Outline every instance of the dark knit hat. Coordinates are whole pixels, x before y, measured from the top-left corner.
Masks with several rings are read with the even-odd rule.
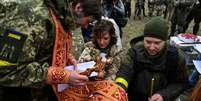
[[[160,17],[155,17],[153,18],[152,18],[149,22],[145,24],[144,33],[144,37],[153,37],[158,38],[165,41],[168,39],[168,25],[164,18]]]

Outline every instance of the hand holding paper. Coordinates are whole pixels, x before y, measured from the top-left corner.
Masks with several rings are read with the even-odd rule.
[[[77,64],[77,66],[76,71],[82,72],[86,70],[88,68],[92,68],[95,64],[95,62],[94,61],[90,61],[90,62],[81,63]],[[71,82],[68,84],[58,84],[58,92],[61,92],[70,86],[69,84],[76,84],[74,83],[78,82],[78,84],[82,84],[82,82],[78,81],[76,81],[76,79],[74,79],[75,81],[76,82]],[[85,76],[82,75],[82,77],[81,76],[80,74],[79,76],[77,72],[74,72],[75,71],[74,66],[68,66],[63,69],[70,71],[74,71],[71,73],[76,73],[71,76],[76,76],[72,78],[77,78],[76,77],[80,78],[84,78],[85,81]],[[95,76],[98,74],[94,72],[89,76]]]

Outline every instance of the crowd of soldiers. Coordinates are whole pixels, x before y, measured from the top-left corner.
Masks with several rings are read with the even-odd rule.
[[[134,0],[134,5],[136,6],[132,7],[131,0],[113,0],[115,1],[122,2],[124,7],[125,13],[124,11],[124,16],[131,19],[131,9],[134,8],[134,14],[133,19],[135,20],[139,19],[140,20],[145,17],[162,16],[167,19],[170,23],[170,31],[169,36],[173,36],[178,34],[181,33],[185,33],[188,28],[189,24],[193,19],[195,24],[191,33],[192,33],[196,35],[199,29],[199,24],[201,20],[201,10],[200,1],[198,0]],[[122,39],[122,29],[125,25],[127,23],[124,23],[124,26],[120,26],[122,25],[118,24],[123,22],[119,22],[120,20],[118,16],[117,15],[115,19],[115,16],[110,14],[108,15],[107,13],[106,17],[107,16],[114,19],[117,24],[119,25],[120,29],[120,35]],[[109,4],[112,4],[109,2],[113,2],[110,0],[102,0],[103,2],[105,1],[106,7],[110,9],[107,9],[110,11],[111,9]]]
[[[184,33],[187,29],[190,22],[194,19],[194,21],[195,25],[194,25],[192,33],[196,35],[199,29],[199,25],[201,18],[201,11],[200,0],[146,0],[136,0],[135,3],[134,20],[137,18],[139,19],[143,18],[140,16],[143,15],[143,17],[146,17],[146,15],[150,16],[148,17],[157,16],[162,16],[168,20],[170,23],[171,21],[170,29],[171,27],[170,36],[176,35],[180,33]],[[143,13],[144,14],[141,14],[141,10]],[[146,10],[147,11],[147,15],[146,12]]]

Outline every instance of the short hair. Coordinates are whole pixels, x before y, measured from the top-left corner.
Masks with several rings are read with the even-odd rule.
[[[95,25],[93,29],[92,40],[95,45],[98,46],[97,39],[101,37],[103,32],[107,31],[111,37],[110,44],[114,45],[115,44],[117,43],[117,37],[115,33],[115,29],[112,22],[108,21],[109,20],[105,20],[101,19],[103,20],[99,20]]]
[[[84,16],[91,16],[95,19],[97,20],[101,19],[102,13],[101,4],[101,0],[71,0],[73,6],[74,4],[74,7],[77,3],[81,3],[81,5],[83,9]]]

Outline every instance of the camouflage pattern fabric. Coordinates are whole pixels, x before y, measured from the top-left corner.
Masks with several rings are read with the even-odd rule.
[[[109,69],[104,69],[106,70],[105,73],[106,71],[105,76],[105,80],[113,80],[114,82],[116,75],[117,71],[119,70],[121,59],[122,58],[124,53],[124,49],[122,49],[118,50],[116,45],[113,45],[110,50],[110,52],[108,52],[107,56],[112,57],[113,61],[111,65],[112,66],[108,66],[104,67]],[[79,62],[94,61],[95,61],[97,56],[100,56],[100,50],[94,47],[96,46],[91,42],[87,42],[89,43],[86,43],[85,48],[79,58]]]
[[[44,4],[42,0],[0,0],[0,34],[2,35],[6,29],[11,29],[24,34],[28,36],[24,44],[21,52],[19,53],[20,55],[16,64],[11,66],[7,65],[8,66],[0,66],[0,86],[15,87],[25,86],[26,87],[41,87],[42,81],[43,83],[46,77],[47,71],[47,70],[49,66],[49,60],[51,56],[50,54],[49,54],[52,48],[51,49],[52,42],[51,35],[47,33],[46,25],[48,21],[48,11]]]

